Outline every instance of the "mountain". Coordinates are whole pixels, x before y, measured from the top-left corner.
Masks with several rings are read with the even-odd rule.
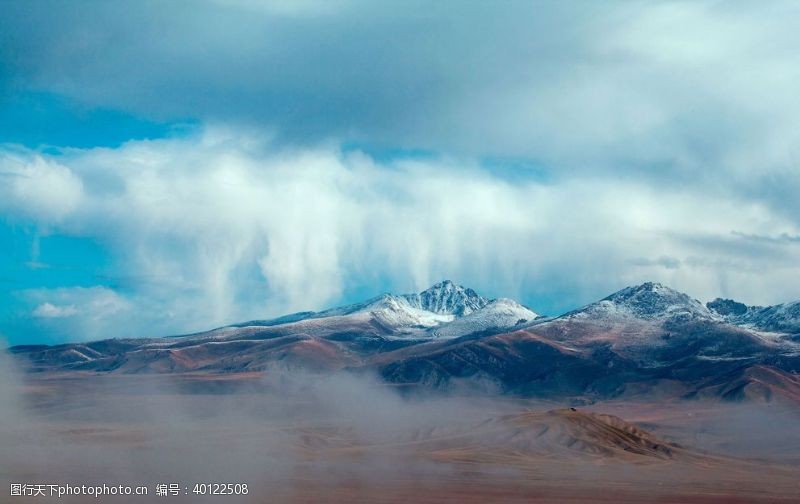
[[[510,300],[490,300],[476,293],[473,289],[459,286],[448,279],[418,293],[398,295],[386,293],[363,302],[330,309],[319,312],[302,312],[264,321],[253,321],[237,324],[232,327],[249,327],[256,326],[269,327],[316,319],[324,319],[334,317],[370,318],[388,330],[387,337],[422,339],[438,337],[458,337],[475,332],[497,329],[507,329],[513,327],[522,320],[531,321],[537,317],[535,313]]]
[[[659,283],[647,282],[640,285],[628,287],[616,292],[601,300],[569,313],[564,316],[572,318],[607,319],[642,319],[649,320],[670,318],[675,319],[701,319],[712,320],[719,317],[700,302],[683,293],[674,290]]]
[[[755,365],[734,370],[730,373],[708,380],[691,393],[690,397],[720,397],[729,401],[738,401],[765,402],[782,401],[800,404],[800,377],[793,373],[789,373],[773,367],[759,365]]]
[[[390,382],[446,388],[474,382],[515,394],[557,399],[567,397],[578,399],[636,394],[670,394],[689,397],[701,393],[730,401],[736,396],[713,380],[722,380],[735,389],[734,382],[743,383],[747,370],[760,365],[760,376],[791,375],[800,371],[800,343],[782,334],[758,332],[731,323],[689,296],[657,283],[648,282],[623,289],[583,308],[552,319],[542,319],[516,327],[511,332],[402,348],[378,355],[372,360],[382,376]],[[770,397],[794,400],[799,396],[790,390],[792,381],[787,379],[784,386],[768,385],[776,391]],[[767,386],[751,384],[749,390]]]
[[[247,327],[258,326],[267,327],[294,323],[312,319],[321,319],[333,317],[341,317],[362,314],[373,314],[391,326],[402,327],[431,327],[454,320],[454,315],[450,313],[440,313],[427,310],[414,305],[406,298],[410,295],[399,296],[388,294],[383,294],[363,302],[329,309],[318,312],[301,312],[267,320],[257,320],[235,324],[231,327]]]
[[[602,398],[647,394],[668,397],[714,397],[723,400],[799,400],[797,375],[800,371],[800,341],[786,329],[795,319],[796,302],[766,308],[741,306],[733,301],[717,300],[705,306],[685,294],[652,282],[626,288],[582,308],[554,318],[540,317],[533,311],[510,299],[491,300],[446,280],[416,294],[384,294],[359,303],[316,312],[302,312],[270,320],[245,322],[193,335],[165,338],[109,340],[76,344],[13,347],[10,351],[35,371],[113,373],[264,373],[276,366],[305,369],[323,373],[338,370],[375,373],[386,381],[406,388],[454,389],[467,388],[581,403]]]
[[[508,329],[519,327],[536,320],[539,316],[528,308],[510,299],[502,298],[489,302],[479,309],[468,314],[455,319],[449,323],[433,330],[434,336],[439,337],[452,338],[501,328]]]
[[[398,328],[428,328],[451,322],[454,318],[454,314],[443,312],[434,312],[411,304],[405,296],[397,296],[389,294],[384,294],[365,302],[341,308],[336,308],[320,312],[311,318],[325,318],[335,316],[344,316],[364,314],[368,314],[376,318],[387,327]]]
[[[710,302],[706,303],[706,307],[723,317],[734,317],[743,315],[748,312],[749,307],[743,303],[728,299],[717,298]]]
[[[707,307],[721,316],[729,323],[753,328],[758,330],[794,334],[800,334],[800,301],[796,301],[782,304],[764,307],[758,306],[749,306],[733,300],[719,298],[707,303]]]
[[[449,280],[445,280],[417,294],[407,294],[402,297],[408,301],[410,305],[416,308],[438,314],[445,315],[463,316],[468,315],[486,306],[491,301],[477,294],[474,290],[457,285]]]

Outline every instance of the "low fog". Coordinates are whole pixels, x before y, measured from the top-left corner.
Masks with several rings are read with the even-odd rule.
[[[323,375],[277,366],[262,375],[245,376],[171,375],[40,375],[24,373],[8,355],[0,352],[0,480],[7,495],[9,483],[147,485],[150,497],[102,497],[112,502],[153,502],[156,483],[177,483],[190,494],[170,498],[170,502],[197,502],[191,491],[195,483],[247,483],[249,496],[204,497],[210,501],[234,502],[368,501],[386,493],[418,501],[420,491],[434,501],[437,494],[461,502],[478,498],[474,487],[490,493],[528,485],[538,488],[589,488],[602,482],[617,486],[662,481],[666,474],[685,485],[706,485],[716,469],[661,461],[639,465],[580,456],[564,459],[554,455],[530,458],[525,431],[498,437],[495,419],[528,411],[547,411],[563,405],[461,391],[448,395],[403,393],[373,377],[340,373]],[[586,409],[615,414],[645,425],[650,431],[702,453],[755,457],[781,464],[798,464],[791,456],[800,446],[800,437],[791,429],[799,411],[764,405],[707,405],[687,403],[664,408],[663,420],[650,423],[645,405],[594,404]],[[88,502],[89,497],[74,497],[60,502]]]
[[[252,497],[275,496],[277,491],[290,500],[293,486],[302,485],[305,479],[339,481],[387,476],[401,468],[408,474],[425,471],[428,475],[450,470],[419,459],[410,464],[402,452],[390,457],[374,457],[368,453],[346,452],[350,446],[407,442],[441,428],[460,430],[481,422],[488,416],[519,409],[512,402],[446,397],[411,400],[368,377],[345,374],[319,375],[278,367],[252,379],[164,376],[77,376],[43,377],[24,374],[7,354],[0,352],[0,403],[0,478],[7,493],[9,482],[42,483],[147,485],[152,493],[156,483],[175,483],[191,488],[196,483],[248,483],[251,492],[249,497],[225,497],[249,503]],[[124,497],[106,497],[122,502]]]

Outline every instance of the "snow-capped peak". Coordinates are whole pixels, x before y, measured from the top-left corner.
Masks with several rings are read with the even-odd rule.
[[[455,316],[448,314],[441,314],[422,309],[411,305],[405,297],[387,294],[375,299],[359,311],[362,312],[368,312],[379,319],[382,323],[396,327],[434,327],[452,321]]]
[[[672,318],[690,318],[715,319],[719,317],[701,303],[687,295],[656,282],[646,282],[640,285],[625,288],[599,301],[565,315],[569,317],[592,318],[636,318],[649,319]]]
[[[538,318],[537,314],[526,307],[510,299],[500,298],[490,302],[482,308],[462,317],[456,319],[450,323],[435,329],[434,334],[438,337],[452,338],[489,330],[511,330],[529,323]]]
[[[447,279],[419,293],[402,295],[411,306],[438,314],[454,315],[458,317],[467,315],[486,306],[490,301],[476,293],[473,289],[460,286]]]
[[[319,312],[304,312],[268,321],[256,321],[238,325],[279,325],[285,323],[304,323],[309,320],[319,321],[328,317],[372,317],[385,326],[395,328],[404,337],[424,338],[433,336],[451,338],[482,331],[510,329],[532,321],[538,317],[536,313],[510,299],[489,300],[472,290],[446,280],[418,293],[399,295],[385,293],[360,303],[333,308]]]
[[[772,306],[750,306],[728,299],[718,298],[711,302],[707,303],[707,307],[713,310],[724,318],[726,322],[769,332],[800,333],[800,301],[796,301]]]

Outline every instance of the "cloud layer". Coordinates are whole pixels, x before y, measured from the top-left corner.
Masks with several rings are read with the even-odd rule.
[[[360,293],[376,294],[381,287],[403,292],[423,288],[444,277],[453,278],[492,295],[519,297],[538,311],[554,313],[594,299],[624,285],[648,279],[662,280],[703,299],[724,293],[752,302],[775,302],[798,296],[800,246],[783,238],[800,232],[792,220],[756,201],[713,196],[701,190],[657,188],[640,181],[589,177],[543,182],[501,176],[474,160],[443,157],[407,158],[379,162],[361,152],[330,147],[295,149],[276,146],[270,139],[227,128],[209,128],[190,137],[128,143],[117,149],[68,150],[55,156],[17,148],[3,157],[2,172],[16,182],[2,186],[5,218],[49,232],[90,238],[100,244],[112,258],[111,281],[98,286],[28,289],[18,294],[43,327],[86,338],[108,335],[151,335],[204,329],[231,322],[329,306]]]
[[[800,82],[800,43],[795,34],[800,7],[793,1],[777,1],[765,6],[745,2],[685,1],[555,2],[452,3],[335,1],[329,2],[258,2],[225,0],[200,2],[192,8],[160,2],[141,2],[129,7],[91,2],[3,2],[0,28],[0,62],[7,70],[6,95],[22,88],[52,92],[73,98],[89,107],[113,107],[160,120],[198,119],[203,122],[233,122],[271,129],[285,141],[312,145],[331,138],[476,155],[529,156],[579,171],[603,169],[632,176],[709,178],[724,186],[727,179],[746,180],[753,170],[797,171],[800,100],[795,90]],[[775,190],[768,184],[753,191]]]

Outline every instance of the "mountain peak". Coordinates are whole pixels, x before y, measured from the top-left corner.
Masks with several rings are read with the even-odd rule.
[[[568,315],[573,316],[584,316],[594,318],[640,318],[647,319],[670,318],[715,318],[714,314],[700,302],[683,293],[657,282],[646,282],[639,285],[627,287]]]
[[[419,293],[409,294],[403,296],[412,306],[435,313],[463,316],[482,308],[488,304],[490,300],[479,295],[473,289],[463,287],[448,280],[444,280]]]
[[[781,332],[795,334],[800,334],[800,300],[771,306],[750,306],[728,299],[717,298],[707,304],[708,308],[722,316],[727,322],[769,332]]]
[[[748,306],[744,304],[731,299],[716,298],[713,301],[706,303],[706,307],[723,316],[737,316],[744,315],[748,310]]]
[[[608,300],[621,301],[643,297],[652,298],[671,298],[684,296],[689,297],[684,294],[660,283],[648,281],[641,284],[624,288],[604,298],[604,300]]]
[[[659,282],[648,281],[638,285],[630,286],[617,292],[624,292],[628,291],[635,292],[651,292],[661,294],[667,294],[676,293],[680,294],[679,292]]]

